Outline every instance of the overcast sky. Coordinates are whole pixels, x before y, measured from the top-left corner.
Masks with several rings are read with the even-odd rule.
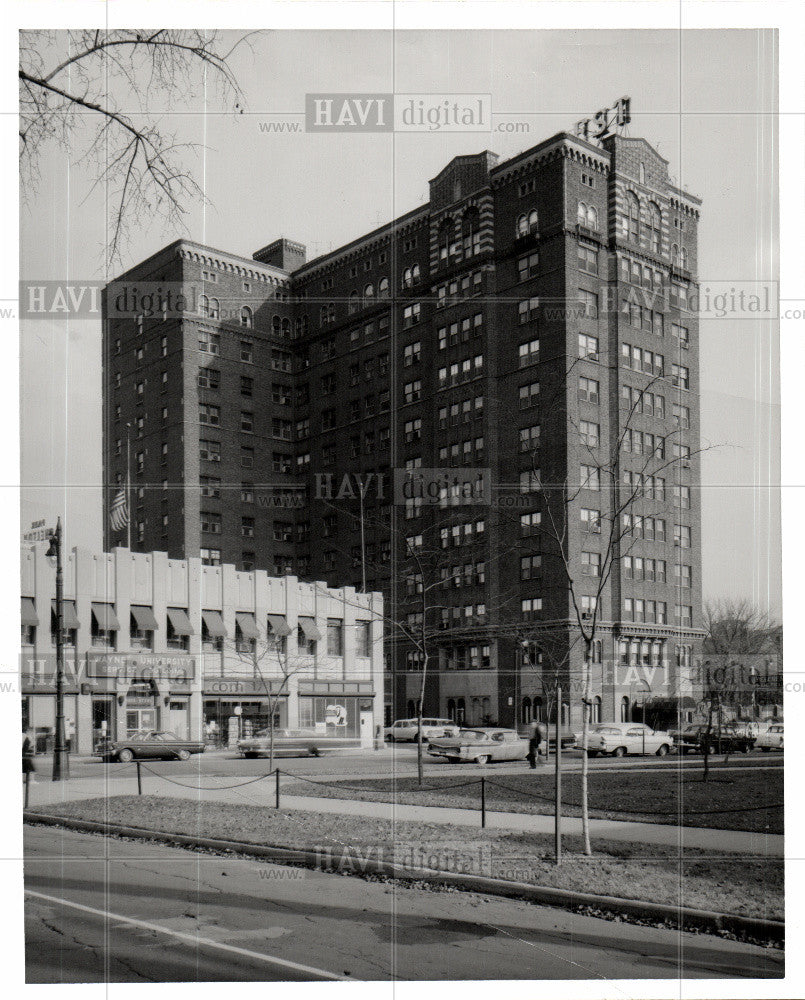
[[[207,150],[192,163],[210,204],[190,206],[185,232],[165,231],[157,220],[145,219],[125,252],[126,268],[181,235],[246,256],[280,235],[307,244],[310,257],[326,252],[428,199],[428,182],[453,156],[488,148],[506,159],[627,94],[633,99],[630,135],[645,137],[668,161],[677,184],[703,199],[699,259],[700,281],[769,281],[777,276],[776,54],[773,33],[756,31],[520,31],[491,32],[276,32],[259,35],[234,63],[248,103],[246,115],[223,114],[201,91],[165,118],[183,140],[202,142]],[[703,580],[705,599],[734,595],[780,610],[778,330],[776,322],[727,318],[701,322],[702,438],[712,448],[703,455]],[[101,324],[85,321],[68,324],[23,323],[21,359],[23,524],[66,511],[67,544],[101,546]],[[303,121],[305,92],[491,93],[494,126],[504,121],[527,121],[529,135],[437,133],[340,135],[265,133],[260,122]],[[102,189],[89,194],[92,177],[53,148],[44,159],[37,197],[21,216],[21,270],[23,280],[104,280],[106,224]]]

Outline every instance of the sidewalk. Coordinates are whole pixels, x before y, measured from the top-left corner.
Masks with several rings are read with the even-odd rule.
[[[707,850],[719,855],[725,853],[782,858],[784,854],[784,835],[708,829],[611,820],[590,819],[590,832],[592,838]],[[480,827],[480,812],[475,810],[285,795],[281,794],[281,808],[369,817],[391,821],[410,821]],[[143,794],[245,805],[275,806],[275,785],[273,779],[254,780],[205,777],[201,789],[189,776],[181,781],[159,777],[142,769]],[[131,765],[127,775],[73,779],[67,782],[56,782],[40,779],[30,786],[29,807],[34,809],[81,799],[137,794],[136,769]],[[486,828],[545,834],[553,834],[554,816],[486,811]],[[581,833],[581,818],[564,817],[563,832],[572,835]]]

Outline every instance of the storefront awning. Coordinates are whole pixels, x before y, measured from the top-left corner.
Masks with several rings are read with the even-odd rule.
[[[92,613],[99,629],[105,631],[120,631],[120,625],[113,606],[109,604],[92,602],[91,607]]]
[[[182,609],[167,608],[167,613],[168,619],[176,636],[186,636],[193,635],[194,631],[191,625],[186,611]]]
[[[282,637],[289,635],[291,631],[284,616],[268,614],[267,619],[271,629],[271,633],[275,636]]]
[[[151,607],[132,605],[130,609],[135,621],[137,628],[141,631],[156,631],[158,628],[158,624]]]
[[[315,621],[312,617],[298,616],[298,623],[307,639],[313,641],[319,641],[322,637],[320,632],[315,624]]]
[[[62,625],[64,629],[72,630],[80,628],[80,623],[76,612],[75,601],[71,600],[62,600]],[[52,611],[54,615],[57,613],[56,604],[56,599],[51,601]]]
[[[249,639],[257,639],[259,635],[255,620],[254,614],[250,613],[236,612],[236,623],[243,637]]]
[[[33,598],[26,597],[22,597],[21,602],[21,624],[24,626],[38,626],[39,622],[37,617]]]
[[[222,638],[227,636],[226,629],[220,612],[213,610],[206,610],[202,612],[203,622],[210,637],[217,638]]]

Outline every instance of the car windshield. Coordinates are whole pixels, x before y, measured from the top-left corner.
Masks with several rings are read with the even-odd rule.
[[[472,741],[486,740],[488,737],[484,731],[466,729],[461,731],[460,735],[462,739]]]

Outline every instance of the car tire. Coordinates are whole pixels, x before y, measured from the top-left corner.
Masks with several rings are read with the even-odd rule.
[[[489,759],[490,759],[488,755],[481,755],[475,758],[475,762],[480,766],[484,766],[489,763]]]
[[[752,748],[750,744],[746,743],[741,747],[741,749],[744,754],[748,754],[751,750]]]
[[[591,759],[594,758],[598,756],[598,751],[592,750],[587,750],[587,757]]]
[[[460,757],[454,756],[448,756],[447,758],[448,762],[453,763],[459,763],[461,759]]]
[[[191,753],[186,749],[182,749],[177,752],[177,758],[183,761],[189,759]]]
[[[134,754],[132,750],[128,748],[124,748],[118,752],[117,757],[118,761],[122,763],[127,763],[131,762],[134,758]]]
[[[771,747],[765,746],[763,746],[760,748],[762,752],[766,753],[769,752],[770,748]]]
[[[667,744],[661,744],[658,748],[656,752],[656,756],[663,757],[669,753],[669,748]]]
[[[315,745],[309,747],[309,755],[312,757],[320,757],[320,749]]]
[[[626,748],[621,746],[615,748],[612,752],[612,756],[617,757],[622,757],[626,755]]]

